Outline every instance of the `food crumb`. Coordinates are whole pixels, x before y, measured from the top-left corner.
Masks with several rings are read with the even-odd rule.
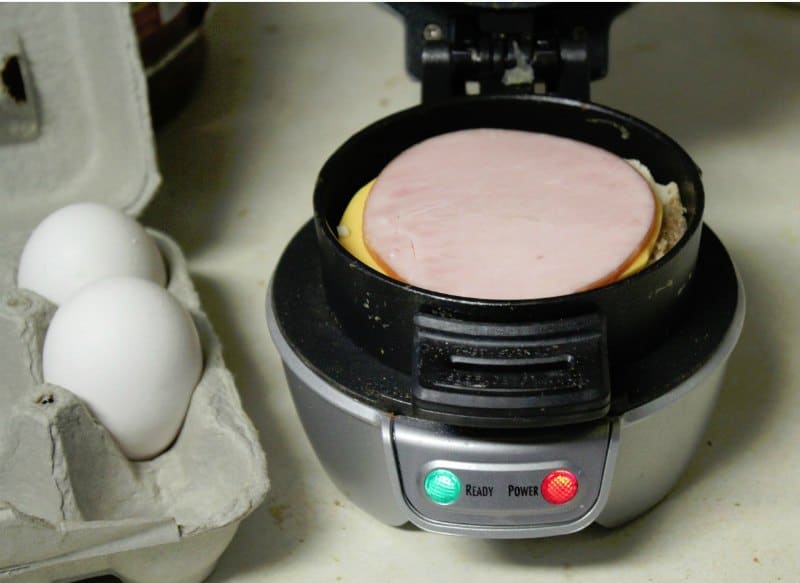
[[[342,503],[337,499],[334,500],[334,505],[338,507],[341,507],[342,505]]]
[[[394,75],[388,79],[384,82],[385,87],[390,88],[392,88],[400,84],[403,79],[404,78],[398,75]]]
[[[758,557],[753,557],[753,562],[757,564],[760,564],[760,561]]]
[[[337,233],[339,237],[347,237],[351,234],[349,228],[345,225],[338,225],[337,228]]]
[[[710,440],[707,441],[707,446],[712,447],[713,445],[712,441]]]
[[[275,521],[280,528],[285,519],[290,506],[288,504],[277,504],[270,506],[269,511]]]

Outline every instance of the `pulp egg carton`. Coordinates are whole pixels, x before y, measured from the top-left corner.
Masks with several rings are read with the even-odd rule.
[[[204,367],[177,440],[163,453],[148,461],[129,461],[83,403],[65,389],[42,382],[42,344],[56,306],[39,295],[16,287],[16,272],[21,251],[32,229],[50,212],[75,201],[94,201],[110,204],[135,217],[153,195],[159,182],[152,142],[145,81],[126,4],[110,6],[49,5],[0,6],[0,68],[5,66],[0,104],[0,578],[37,582],[71,581],[108,573],[133,582],[191,582],[204,580],[231,539],[240,521],[262,501],[268,487],[265,458],[253,426],[243,411],[233,380],[223,361],[220,343],[201,307],[179,247],[164,234],[149,230],[161,251],[169,274],[168,288],[193,318],[202,344]]]

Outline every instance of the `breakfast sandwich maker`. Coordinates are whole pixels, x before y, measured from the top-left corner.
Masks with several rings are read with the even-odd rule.
[[[723,244],[703,222],[704,192],[699,169],[685,151],[668,136],[638,118],[589,102],[590,81],[606,75],[609,24],[624,7],[617,5],[481,4],[395,5],[406,21],[408,71],[422,82],[422,104],[381,119],[353,136],[332,155],[321,170],[314,193],[314,216],[289,243],[274,273],[266,301],[269,331],[281,356],[296,409],[318,457],[337,486],[357,505],[388,525],[413,524],[432,532],[499,538],[531,538],[573,533],[592,523],[615,527],[640,515],[664,497],[680,477],[704,431],[722,383],[725,366],[742,330],[745,303],[742,282]],[[434,293],[384,276],[355,259],[337,241],[337,226],[350,197],[403,151],[429,137],[470,128],[497,128],[541,132],[582,141],[645,164],[659,183],[676,182],[686,211],[687,231],[671,251],[639,273],[606,286],[574,294],[530,300],[485,300]],[[482,277],[481,265],[475,264],[474,277]]]

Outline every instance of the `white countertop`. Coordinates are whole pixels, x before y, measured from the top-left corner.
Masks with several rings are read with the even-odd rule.
[[[185,250],[203,303],[221,337],[246,409],[260,433],[273,485],[265,503],[244,522],[210,581],[432,581],[436,580],[549,581],[800,581],[800,538],[796,532],[800,509],[800,107],[800,9],[771,5],[641,5],[621,16],[612,27],[609,77],[593,87],[593,100],[639,116],[675,137],[703,169],[707,197],[706,220],[724,241],[743,276],[747,294],[747,320],[704,442],[671,496],[643,517],[616,531],[593,526],[576,535],[545,540],[487,541],[427,534],[416,529],[384,526],[354,506],[333,486],[314,455],[296,415],[277,354],[266,332],[264,305],[267,282],[286,243],[311,215],[311,198],[317,172],[333,150],[357,130],[383,116],[419,102],[419,86],[404,75],[403,25],[392,13],[375,5],[220,5],[208,22],[209,58],[206,77],[192,103],[157,136],[165,184],[143,221],[172,235]]]

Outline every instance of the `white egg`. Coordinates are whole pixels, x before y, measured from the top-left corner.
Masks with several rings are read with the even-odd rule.
[[[131,459],[148,459],[157,455],[171,444],[180,430],[193,391],[202,373],[202,353],[197,331],[189,314],[171,293],[151,282],[139,278],[120,277],[106,279],[86,286],[74,295],[57,310],[47,330],[43,354],[44,381],[66,388],[81,399],[115,439],[124,453]]]
[[[116,209],[98,203],[77,203],[62,208],[52,213],[39,224],[29,238],[21,255],[17,278],[18,286],[38,293],[56,304],[60,304],[85,285],[107,277],[118,276],[135,276],[163,285],[167,282],[163,259],[155,243],[138,222]]]

